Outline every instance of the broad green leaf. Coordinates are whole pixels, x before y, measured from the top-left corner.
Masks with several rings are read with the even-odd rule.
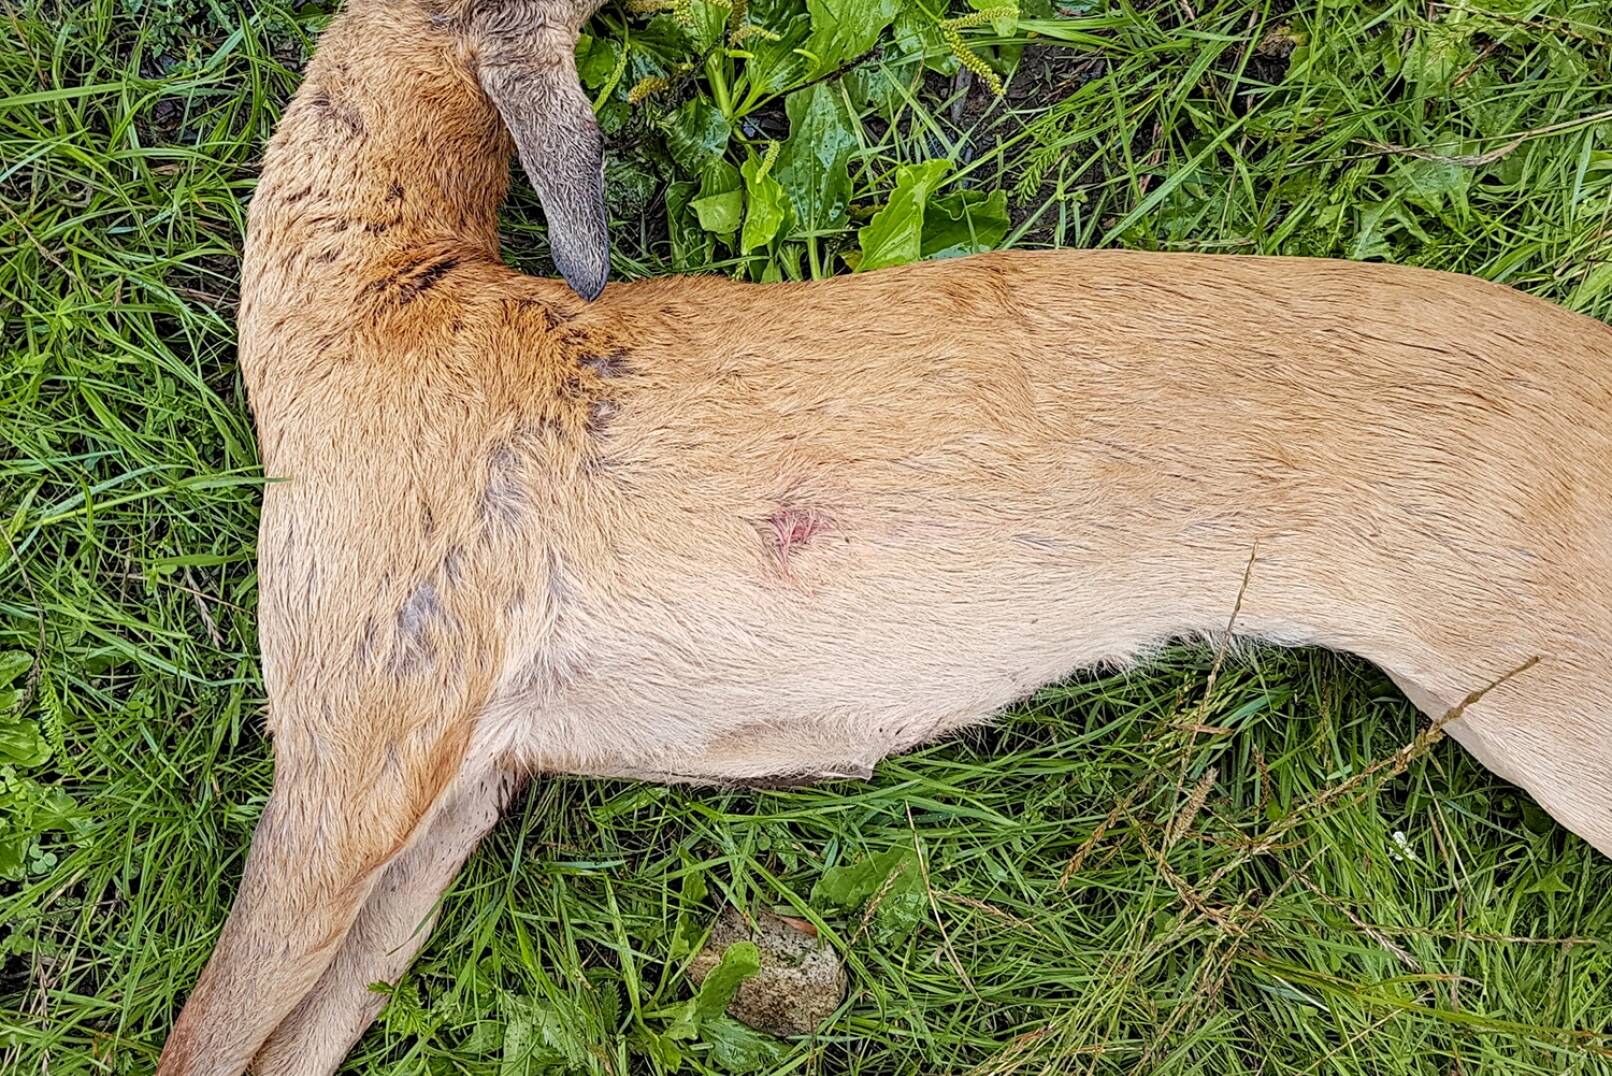
[[[1454,211],[1459,222],[1465,220],[1469,206],[1467,195],[1474,178],[1474,169],[1452,161],[1440,161],[1410,158],[1400,162],[1398,178],[1394,186],[1401,191],[1408,202],[1435,213],[1442,213],[1447,207]],[[1442,156],[1453,158],[1472,152],[1457,136],[1447,132],[1434,139],[1431,149]]]
[[[721,40],[726,29],[727,21],[732,8],[730,3],[718,3],[705,0],[690,0],[683,23],[692,43],[692,52],[699,56],[709,51]]]
[[[589,1059],[588,1045],[566,1019],[546,1003],[515,996],[509,1006],[500,1076],[524,1076],[553,1071],[574,1071]]]
[[[751,941],[738,941],[728,946],[716,967],[711,970],[702,983],[694,1001],[694,1016],[700,1020],[708,1020],[720,1015],[732,1000],[742,982],[760,970],[760,955],[758,947]]]
[[[1605,296],[1612,293],[1612,263],[1604,263],[1593,268],[1571,294],[1565,303],[1568,308],[1582,312],[1589,310],[1592,305],[1596,304]]]
[[[746,254],[757,248],[767,245],[778,233],[788,215],[788,197],[779,182],[771,176],[767,158],[753,155],[740,167],[745,184],[748,206],[745,216],[739,252]]]
[[[24,878],[29,840],[25,835],[13,834],[0,834],[0,880],[16,882]]]
[[[806,0],[811,22],[811,32],[803,48],[816,58],[816,72],[825,72],[861,56],[873,47],[882,31],[895,19],[899,6],[896,0]]]
[[[738,229],[743,219],[743,191],[732,191],[698,198],[691,203],[701,227],[709,232],[720,235],[730,235]]]
[[[629,87],[646,76],[672,77],[688,59],[693,50],[689,34],[679,21],[670,15],[660,14],[632,34],[628,71],[622,82]]]
[[[845,226],[852,187],[847,166],[858,139],[838,91],[825,82],[791,94],[785,102],[791,132],[780,152],[774,175],[788,195],[795,211],[798,231],[820,232]]]
[[[730,1017],[723,1016],[706,1023],[703,1038],[710,1044],[709,1059],[728,1072],[742,1075],[773,1069],[785,1055],[786,1049],[779,1041]]]
[[[810,70],[810,63],[798,51],[805,43],[810,33],[810,24],[805,12],[798,12],[785,23],[767,23],[767,29],[778,35],[776,39],[758,38],[745,42],[745,50],[751,55],[745,66],[745,74],[755,98],[764,99],[785,91],[805,78]],[[752,4],[751,15],[755,15],[757,6]]]
[[[887,204],[876,213],[869,225],[859,230],[861,257],[856,269],[862,271],[917,261],[921,257],[925,207],[931,193],[953,166],[949,160],[932,160],[913,165],[904,165],[897,168],[895,188]]]
[[[0,652],[0,687],[5,687],[21,678],[31,667],[33,663],[32,655],[22,651]]]
[[[921,9],[915,6],[903,8],[895,21],[893,37],[897,49],[901,54],[921,61],[924,68],[948,75],[955,74],[960,65],[956,55],[945,42],[938,23]]]
[[[1361,261],[1378,259],[1392,260],[1393,248],[1386,238],[1382,222],[1393,207],[1393,201],[1384,200],[1363,208],[1359,215],[1359,222],[1354,239],[1346,255],[1351,259]]]
[[[473,1025],[470,1033],[458,1047],[459,1052],[470,1057],[478,1057],[489,1056],[502,1050],[505,1034],[505,1026],[501,1020],[489,1018],[479,1020]]]
[[[919,9],[909,7],[902,10],[894,22],[892,37],[898,51],[904,56],[918,56],[930,51],[945,51],[937,22],[928,17]]]
[[[49,758],[50,749],[32,721],[10,721],[0,718],[0,764],[12,764],[26,769],[41,765]]]
[[[596,112],[595,116],[602,132],[607,136],[615,134],[623,128],[631,117],[632,106],[619,96],[613,96],[605,101]]]
[[[610,38],[596,38],[583,33],[579,37],[576,49],[576,60],[579,78],[583,86],[590,90],[597,90],[604,86],[614,72],[618,62],[620,45]]]
[[[722,1014],[744,980],[760,970],[760,952],[754,942],[742,941],[728,945],[716,967],[707,974],[694,998],[682,1004],[676,1016],[661,1037],[668,1041],[690,1041],[698,1037],[705,1022]]]
[[[1521,890],[1524,895],[1537,893],[1548,897],[1558,893],[1572,893],[1574,888],[1563,881],[1562,876],[1564,865],[1558,862],[1547,870],[1542,871],[1536,881]]]
[[[900,846],[851,865],[827,870],[811,892],[811,903],[820,906],[835,906],[850,912],[876,897],[877,905],[874,915],[881,941],[891,941],[908,936],[922,917],[926,900],[916,850]]]
[[[1438,24],[1419,32],[1403,55],[1400,73],[1405,80],[1415,85],[1424,93],[1442,94],[1448,91],[1455,78],[1475,61],[1477,53],[1469,42],[1467,32],[1452,29],[1445,25]]]
[[[500,1067],[500,1076],[526,1076],[535,1066],[536,1060],[533,1056],[536,1043],[531,1021],[522,1015],[511,1019],[505,1026],[503,1041],[503,1055]]]
[[[857,909],[876,893],[895,870],[904,868],[916,856],[912,849],[901,847],[882,852],[852,864],[828,869],[813,887],[810,896],[811,903],[817,907],[830,906],[843,911],[851,911]]]
[[[884,63],[864,65],[846,73],[842,81],[853,107],[859,110],[873,109],[888,122],[907,101],[906,91],[915,91],[917,80],[921,76],[922,64],[917,58],[887,59]]]
[[[675,1073],[681,1071],[683,1056],[681,1050],[669,1035],[656,1035],[646,1030],[641,1030],[636,1040],[645,1051],[664,1071]]]
[[[647,169],[639,158],[631,157],[609,157],[606,162],[605,193],[611,217],[619,219],[634,219],[643,213],[659,184],[659,178]]]
[[[703,229],[722,236],[729,236],[738,231],[743,220],[744,199],[741,174],[725,160],[716,159],[701,174],[700,196],[692,200],[691,204]]]
[[[697,173],[723,154],[730,137],[730,126],[722,111],[706,97],[693,97],[661,120],[667,148],[676,164],[688,173]]]
[[[920,255],[925,259],[953,257],[995,249],[1002,241],[1011,227],[1006,191],[998,190],[988,194],[975,190],[962,190],[932,199],[925,212]]]
[[[677,56],[682,59],[705,54],[720,40],[730,8],[700,0],[690,0],[685,17],[675,14],[657,14],[634,38],[635,42],[650,40],[658,54]]]

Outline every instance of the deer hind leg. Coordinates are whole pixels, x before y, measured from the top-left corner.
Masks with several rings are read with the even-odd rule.
[[[1555,661],[1547,659],[1493,687],[1445,729],[1489,770],[1527,791],[1554,819],[1604,854],[1612,857],[1612,697],[1603,678],[1578,661]],[[1436,689],[1391,671],[1390,676],[1420,710],[1437,720],[1465,698],[1452,689]],[[1611,656],[1600,665],[1603,670],[1612,666]]]
[[[334,1071],[384,1005],[384,997],[370,989],[372,983],[397,981],[427,939],[436,917],[439,899],[458,873],[473,849],[492,827],[521,781],[514,771],[496,764],[471,762],[461,774],[438,813],[418,839],[385,869],[336,955],[314,987],[273,1032],[251,1066],[259,1076],[327,1076]]]
[[[403,741],[391,741],[383,734],[313,737],[293,726],[277,734],[275,786],[257,827],[239,894],[213,953],[163,1048],[157,1076],[239,1076],[269,1035],[319,979],[336,955],[381,873],[431,819],[464,754],[445,733],[456,726],[430,723]]]

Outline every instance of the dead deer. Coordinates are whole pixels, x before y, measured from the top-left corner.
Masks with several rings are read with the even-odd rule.
[[[809,283],[753,286],[710,277],[613,285],[594,302],[500,264],[497,227],[512,141],[547,210],[557,263],[582,295],[599,293],[608,267],[597,131],[573,70],[572,47],[594,0],[355,0],[330,28],[271,144],[251,212],[240,309],[240,353],[268,475],[259,546],[261,645],[277,771],[232,915],[161,1056],[162,1076],[332,1073],[383,1002],[369,984],[397,979],[425,938],[436,902],[525,775],[560,772],[690,782],[866,776],[877,759],[971,724],[1077,668],[1134,661],[1168,640],[1219,633],[1240,593],[1237,633],[1267,643],[1332,647],[1376,662],[1431,716],[1496,682],[1448,731],[1600,851],[1612,854],[1612,329],[1544,302],[1466,277],[1336,261],[1079,252],[992,254]]]

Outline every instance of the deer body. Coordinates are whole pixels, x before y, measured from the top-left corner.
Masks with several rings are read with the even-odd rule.
[[[1449,730],[1604,853],[1612,840],[1612,330],[1543,302],[1461,276],[1319,261],[1079,252],[993,255],[807,284],[748,286],[708,277],[613,286],[595,303],[498,263],[496,222],[511,146],[458,10],[362,0],[332,26],[270,149],[252,212],[242,297],[240,349],[268,473],[260,545],[261,636],[277,774],[232,918],[162,1057],[165,1074],[331,1073],[381,1004],[368,984],[397,977],[423,940],[435,901],[525,774],[565,772],[707,782],[862,775],[882,756],[968,724],[1082,666],[1133,661],[1170,639],[1226,630],[1274,643],[1333,646],[1377,662],[1431,715],[1536,658],[1539,664],[1488,692]],[[516,4],[561,39],[585,18]]]

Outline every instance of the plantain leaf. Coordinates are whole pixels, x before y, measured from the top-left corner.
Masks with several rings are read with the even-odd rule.
[[[676,164],[689,173],[698,173],[725,152],[731,132],[728,121],[720,109],[707,98],[693,97],[662,120],[661,125],[667,148]]]
[[[41,765],[50,757],[50,748],[32,721],[10,721],[0,718],[0,765],[15,765],[22,768],[29,768]]]
[[[904,938],[912,933],[922,917],[926,901],[920,868],[915,850],[909,847],[898,847],[849,865],[827,870],[811,891],[811,902],[819,907],[833,906],[845,911],[855,910],[872,899],[877,899],[874,917],[880,939],[887,942]]]
[[[694,1002],[694,1015],[701,1020],[711,1019],[721,1014],[732,1000],[742,982],[760,970],[760,954],[755,942],[739,941],[727,946],[717,966],[704,978]]]
[[[847,223],[851,184],[847,165],[857,142],[851,120],[836,89],[824,82],[790,94],[784,105],[790,122],[790,136],[781,149],[774,174],[792,202],[798,231],[817,233],[842,227]]]
[[[815,60],[815,72],[828,71],[857,58],[871,50],[882,31],[894,21],[899,7],[897,0],[806,0],[811,22],[811,32],[803,47]]]
[[[724,1015],[708,1022],[704,1028],[704,1038],[711,1046],[709,1058],[725,1070],[738,1076],[768,1070],[777,1065],[785,1055],[786,1049],[779,1041]]]
[[[760,951],[754,942],[740,941],[728,946],[716,967],[707,974],[694,998],[680,1005],[678,1013],[661,1037],[668,1042],[695,1040],[699,1035],[703,1024],[720,1016],[732,1000],[742,982],[760,970]]]
[[[0,652],[0,687],[5,687],[17,680],[32,667],[33,659],[31,655],[22,651]]]
[[[1000,190],[989,193],[973,190],[962,190],[932,199],[925,212],[920,255],[925,259],[954,257],[993,249],[1001,243],[1011,226],[1005,191]]]
[[[690,203],[702,228],[709,232],[726,237],[738,231],[743,220],[744,197],[742,179],[738,170],[720,157],[702,171],[699,197],[694,198]]]
[[[711,235],[701,227],[698,217],[691,205],[697,186],[693,181],[683,180],[669,184],[666,195],[669,237],[671,242],[673,267],[682,272],[709,262],[712,258],[714,241]]]
[[[788,214],[788,198],[781,184],[771,176],[767,159],[752,155],[741,167],[748,204],[741,237],[740,252],[746,254],[771,242],[785,222]]]
[[[861,254],[856,270],[863,271],[917,261],[922,253],[925,207],[934,188],[951,169],[951,161],[933,160],[898,167],[895,187],[887,204],[876,213],[869,225],[859,230]]]

